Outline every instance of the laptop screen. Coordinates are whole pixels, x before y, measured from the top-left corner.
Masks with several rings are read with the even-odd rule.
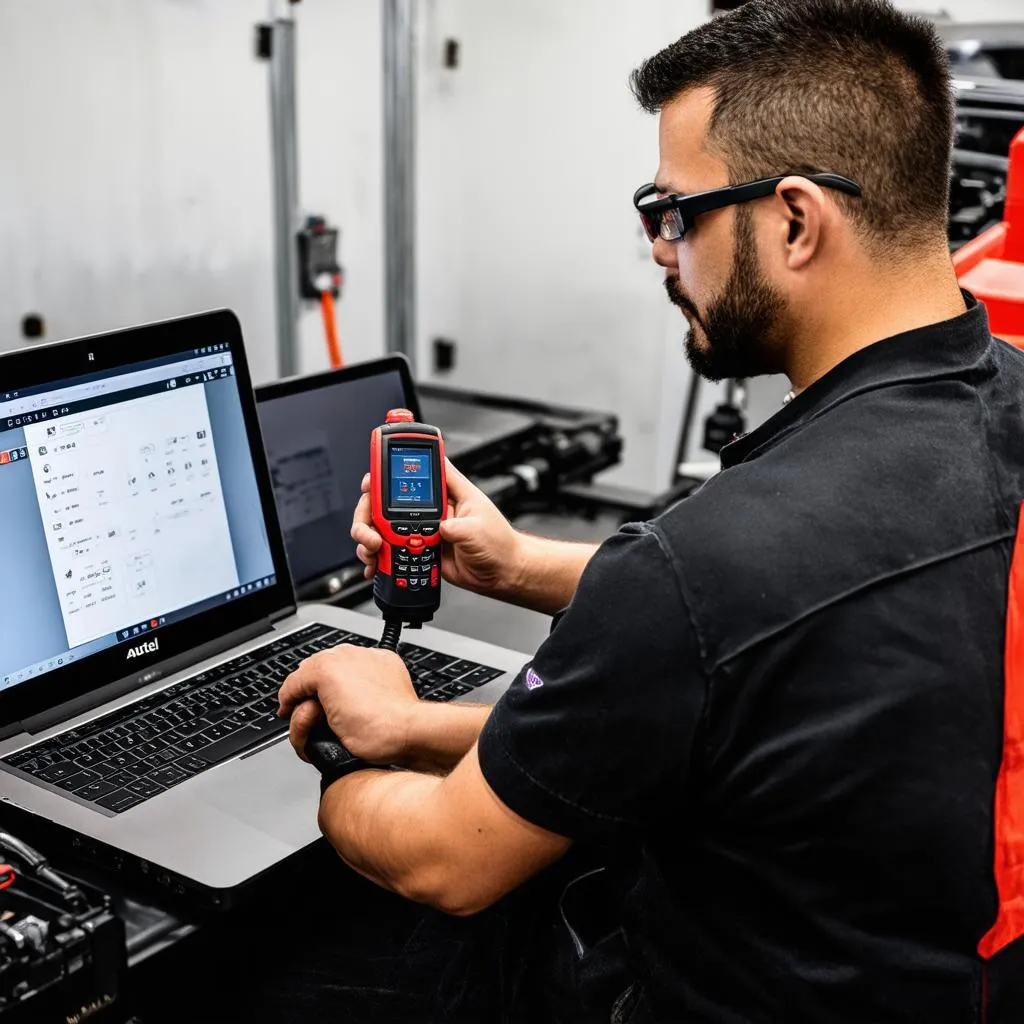
[[[369,466],[369,444],[372,430],[383,423],[390,408],[410,407],[416,416],[419,412],[406,362],[397,356],[268,386],[257,389],[258,411],[293,579],[298,586],[357,563],[354,542],[350,539],[351,518],[360,495],[360,483]]]
[[[170,626],[276,584],[274,560],[265,525],[231,346],[222,342],[0,394],[0,521],[4,543],[4,585],[12,599],[0,617],[0,691],[15,687],[117,645],[144,650]]]

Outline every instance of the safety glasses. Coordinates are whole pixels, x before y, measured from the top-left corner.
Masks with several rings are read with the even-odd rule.
[[[769,196],[785,178],[794,175],[783,175],[688,195],[671,194],[657,199],[657,187],[652,183],[643,186],[636,191],[633,200],[648,238],[653,242],[659,238],[669,242],[681,241],[693,226],[697,216],[715,210]],[[824,187],[831,188],[859,198],[862,193],[861,187],[850,179],[834,173],[815,173],[797,175]]]

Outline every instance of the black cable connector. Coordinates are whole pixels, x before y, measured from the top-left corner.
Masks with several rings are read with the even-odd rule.
[[[397,653],[402,630],[402,624],[400,620],[386,620],[383,632],[380,640],[377,646],[382,649]]]

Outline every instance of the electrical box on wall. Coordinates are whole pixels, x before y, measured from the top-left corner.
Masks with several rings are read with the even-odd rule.
[[[21,322],[21,329],[22,337],[28,342],[35,342],[44,338],[46,329],[45,321],[41,314],[33,312],[24,315]]]
[[[433,340],[433,368],[436,373],[450,373],[455,367],[456,355],[456,343],[452,340],[438,337]]]
[[[329,291],[334,298],[338,298],[342,281],[342,271],[337,259],[338,229],[328,225],[323,217],[310,215],[297,237],[298,248],[299,290],[302,297],[308,299],[318,299],[324,291]]]

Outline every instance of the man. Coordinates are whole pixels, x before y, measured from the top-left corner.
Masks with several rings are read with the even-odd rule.
[[[568,605],[533,661],[494,710],[417,703],[402,662],[393,654],[344,648],[311,658],[285,683],[280,698],[298,751],[321,712],[347,747],[370,762],[407,765],[414,771],[359,770],[326,789],[319,816],[324,833],[347,864],[385,888],[459,916],[478,913],[561,859],[574,843],[614,847],[628,977],[608,1011],[616,1021],[813,1022],[978,1021],[982,971],[975,948],[997,916],[992,854],[994,788],[1001,757],[1004,631],[1009,563],[1024,486],[1024,357],[991,338],[984,310],[958,289],[945,238],[952,115],[948,66],[932,28],[879,0],[753,0],[684,36],[635,71],[632,86],[644,109],[659,113],[660,162],[654,183],[636,196],[670,298],[690,325],[685,348],[695,369],[711,379],[785,372],[796,396],[767,423],[723,449],[723,472],[653,523],[627,527],[597,550],[519,536],[467,480],[449,470],[455,517],[443,525],[448,582],[551,612]],[[371,574],[378,545],[363,499],[352,530]]]

